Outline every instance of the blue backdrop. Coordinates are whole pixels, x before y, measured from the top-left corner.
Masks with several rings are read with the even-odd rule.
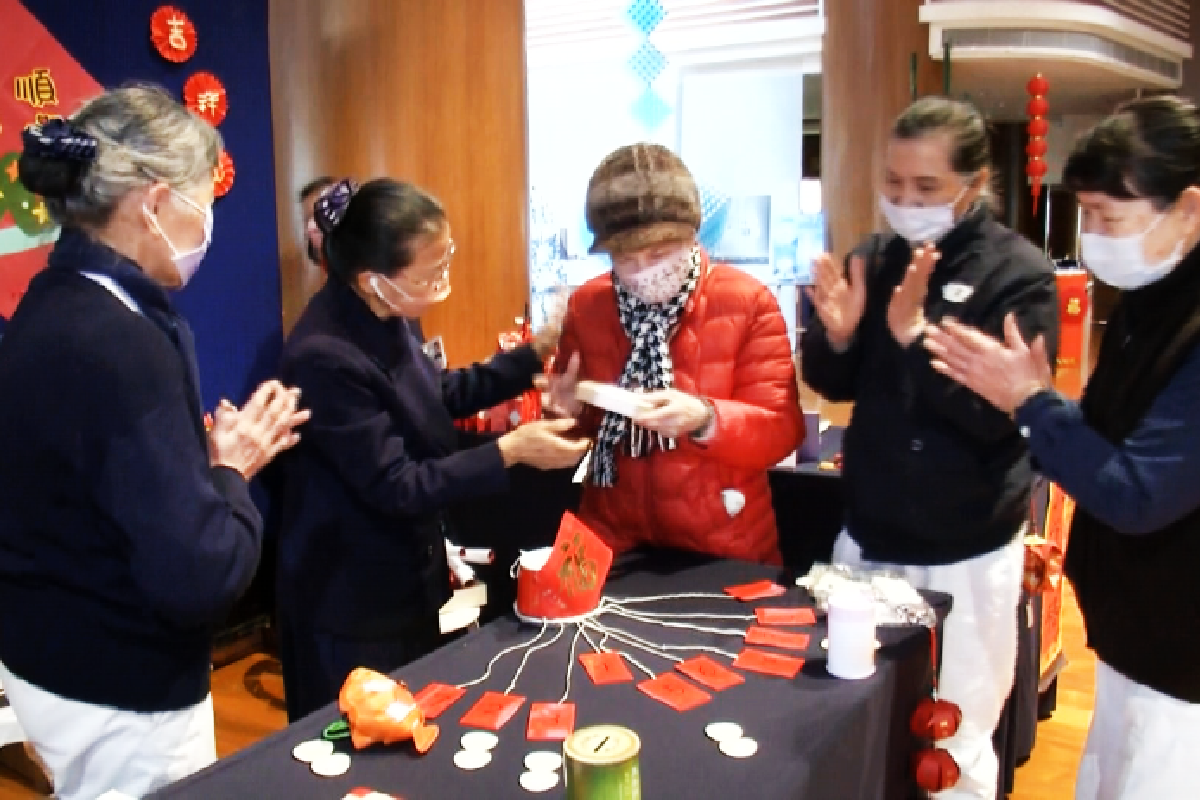
[[[222,396],[240,405],[257,384],[275,370],[282,343],[281,306],[269,75],[267,0],[172,0],[171,4],[187,13],[198,30],[198,49],[191,60],[176,65],[160,57],[151,44],[149,19],[162,0],[21,0],[24,4],[92,77],[108,88],[135,79],[160,84],[181,100],[184,81],[197,71],[210,71],[222,81],[228,91],[229,113],[219,128],[236,168],[233,190],[215,202],[213,244],[196,277],[175,299],[195,330],[205,406],[211,409]]]

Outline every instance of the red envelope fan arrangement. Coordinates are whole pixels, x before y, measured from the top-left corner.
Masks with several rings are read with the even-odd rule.
[[[613,557],[611,549],[571,513],[565,512],[554,545],[547,554],[544,549],[523,555],[517,574],[517,613],[525,620],[564,620],[589,614],[597,608]],[[544,558],[540,567],[537,562]]]

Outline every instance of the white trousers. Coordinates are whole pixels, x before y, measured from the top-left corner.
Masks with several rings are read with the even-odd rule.
[[[1079,770],[1075,794],[1077,800],[1195,800],[1200,794],[1200,705],[1178,700],[1129,679],[1101,661],[1097,661],[1094,712]]]
[[[211,694],[199,704],[179,711],[139,713],[65,699],[14,676],[0,663],[0,676],[11,706],[35,750],[49,771],[57,800],[94,800],[112,789],[136,799],[207,766],[216,760],[213,708]]]
[[[950,753],[963,773],[957,786],[933,796],[940,800],[996,800],[999,766],[992,737],[1014,683],[1018,640],[1018,615],[1024,559],[1023,537],[1016,533],[1012,542],[997,550],[972,559],[941,566],[916,566],[865,562],[858,546],[844,530],[834,544],[833,563],[858,568],[889,568],[904,576],[914,588],[943,592],[953,596],[953,607],[943,626],[941,667],[938,683],[938,697],[954,702],[962,709],[963,721],[957,735],[936,744]]]

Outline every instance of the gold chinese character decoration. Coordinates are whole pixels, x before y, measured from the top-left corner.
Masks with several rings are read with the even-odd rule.
[[[36,109],[40,109],[49,106],[58,106],[59,102],[57,89],[49,70],[42,68],[35,68],[30,75],[14,77],[14,96],[17,101],[23,102]]]
[[[185,62],[193,56],[197,48],[198,38],[196,29],[189,17],[181,11],[171,6],[162,6],[154,12],[151,18],[151,38],[156,49],[163,58],[175,63]]]
[[[1068,298],[1067,307],[1067,314],[1072,317],[1079,316],[1082,311],[1082,304],[1080,298],[1076,296]]]
[[[564,556],[559,568],[558,577],[561,584],[568,596],[573,596],[578,592],[582,594],[596,589],[599,569],[596,560],[590,557],[581,532],[577,530],[572,538],[559,544]]]
[[[228,111],[227,93],[223,84],[216,76],[206,72],[198,72],[189,78],[183,86],[183,95],[186,107],[214,127],[220,125]]]

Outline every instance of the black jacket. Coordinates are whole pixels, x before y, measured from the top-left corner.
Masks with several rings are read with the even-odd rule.
[[[1027,516],[1031,471],[1026,444],[1012,421],[982,398],[936,372],[920,339],[905,350],[892,337],[886,319],[888,305],[912,258],[908,242],[895,235],[873,235],[854,252],[866,258],[867,306],[853,343],[844,354],[833,353],[816,316],[802,338],[802,370],[804,381],[831,401],[855,401],[853,415],[844,440],[844,474],[848,532],[862,548],[866,559],[905,564],[947,564],[984,554],[1008,543]],[[997,223],[984,208],[976,208],[937,244],[941,255],[931,278],[924,312],[931,323],[947,315],[999,337],[1005,315],[1014,311],[1025,339],[1044,333],[1052,363],[1057,349],[1058,306],[1052,265],[1029,242]]]
[[[283,488],[279,556],[278,593],[281,614],[296,623],[347,636],[392,636],[428,620],[451,594],[443,538],[447,535],[446,508],[453,501],[505,490],[508,480],[495,440],[464,449],[454,422],[528,390],[542,365],[532,347],[523,347],[467,369],[440,372],[423,352],[407,326],[400,320],[381,321],[345,283],[332,279],[311,300],[284,347],[281,380],[302,390],[302,404],[312,410],[312,419],[301,431],[301,443],[282,460]]]
[[[16,675],[44,689],[74,700],[143,712],[177,710],[201,701],[209,692],[211,634],[252,578],[259,558],[262,524],[245,482],[236,471],[210,467],[199,398],[191,333],[164,293],[133,264],[79,232],[66,229],[56,245],[46,269],[34,278],[0,341],[0,659]],[[80,272],[104,275],[132,297],[141,313]]]

